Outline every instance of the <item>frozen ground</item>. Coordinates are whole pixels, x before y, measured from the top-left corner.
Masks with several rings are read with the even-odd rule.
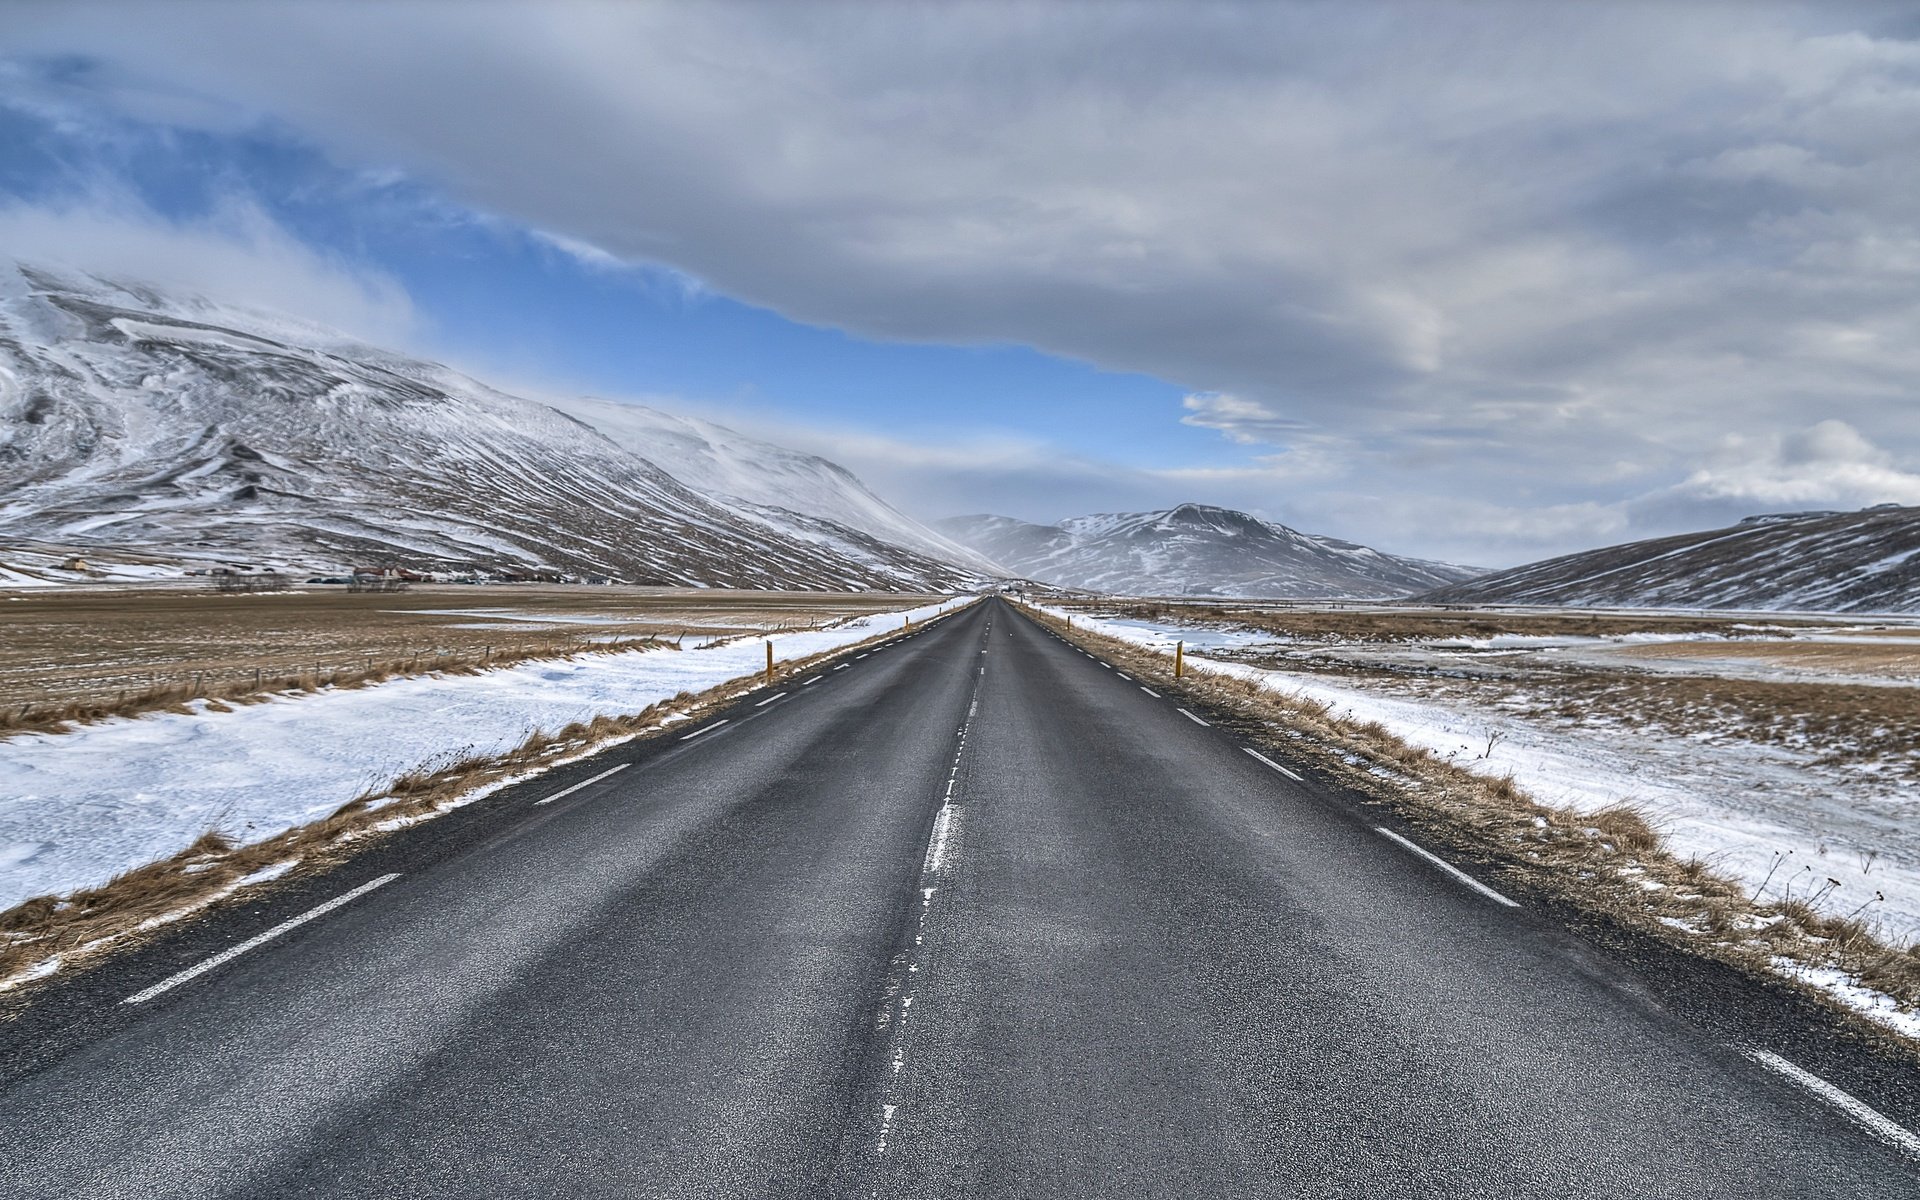
[[[327,815],[354,797],[424,765],[511,750],[537,730],[553,730],[600,715],[632,713],[682,692],[697,692],[761,670],[768,639],[784,661],[843,646],[936,614],[942,606],[925,607],[858,618],[828,629],[753,637],[696,649],[641,651],[532,662],[473,675],[421,675],[362,688],[288,696],[223,712],[164,713],[0,741],[0,910],[36,895],[62,893],[103,882],[117,873],[174,854],[210,827],[252,841]]]
[[[1205,669],[1257,680],[1268,688],[1328,704],[1335,714],[1380,723],[1403,739],[1484,775],[1509,775],[1540,801],[1590,811],[1624,800],[1647,812],[1679,853],[1697,855],[1772,897],[1806,896],[1826,886],[1823,908],[1845,914],[1862,905],[1892,939],[1904,941],[1920,936],[1920,812],[1912,787],[1902,779],[1876,776],[1872,764],[1826,765],[1795,749],[1724,737],[1663,735],[1619,727],[1562,724],[1459,698],[1389,694],[1384,686],[1362,686],[1352,678],[1198,658]],[[1134,619],[1104,619],[1074,609],[1075,625],[1169,652],[1176,640],[1185,641],[1189,654],[1285,648],[1272,634]]]

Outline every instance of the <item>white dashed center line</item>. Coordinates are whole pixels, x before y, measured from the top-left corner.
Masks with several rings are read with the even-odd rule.
[[[875,1026],[889,1036],[888,1077],[877,1096],[878,1128],[872,1152],[882,1158],[899,1132],[899,1118],[903,1101],[900,1078],[909,1061],[909,1017],[914,1002],[913,985],[922,973],[921,953],[931,933],[928,928],[939,886],[935,882],[948,873],[962,812],[953,799],[973,720],[977,713],[980,682],[977,675],[965,718],[957,731],[955,750],[923,859],[918,917],[912,946],[893,958],[883,990],[882,1005],[875,1017]]]
[[[693,733],[684,736],[679,740],[692,740],[730,723],[730,719],[724,719]]]
[[[787,693],[782,692],[774,695],[756,703],[754,707],[763,707],[787,697]]]
[[[1184,708],[1179,708],[1176,710],[1189,719],[1197,724],[1210,727],[1210,723],[1199,717],[1190,711]]]

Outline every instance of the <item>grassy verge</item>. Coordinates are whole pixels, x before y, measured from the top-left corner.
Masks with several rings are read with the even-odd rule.
[[[1235,718],[1234,726],[1251,738],[1300,759],[1390,811],[1457,859],[1478,864],[1500,887],[1565,903],[1689,952],[1708,956],[1774,983],[1784,980],[1843,1016],[1858,1030],[1910,1056],[1920,1055],[1919,1045],[1800,977],[1800,972],[1838,971],[1909,1010],[1920,1005],[1920,947],[1891,945],[1857,912],[1850,916],[1823,913],[1805,899],[1758,900],[1745,885],[1715,872],[1707,862],[1670,852],[1645,814],[1624,803],[1593,813],[1540,804],[1509,778],[1486,778],[1406,743],[1382,725],[1335,717],[1327,707],[1263,687],[1258,681],[1208,671],[1202,663],[1175,681],[1170,657],[1027,608],[1026,615],[1169,692],[1196,699]]]
[[[644,636],[582,647],[575,639],[520,646],[468,656],[426,652],[377,662],[369,659],[363,667],[329,668],[317,665],[313,670],[278,673],[259,671],[236,678],[219,678],[210,672],[120,693],[116,699],[78,698],[0,709],[0,739],[23,732],[64,732],[84,724],[157,712],[185,712],[190,701],[205,700],[218,712],[223,705],[258,703],[280,694],[317,692],[323,688],[358,688],[397,678],[438,673],[467,675],[529,661],[575,657],[584,654],[614,653],[679,645],[676,639]]]
[[[763,685],[764,677],[755,673],[697,693],[682,693],[628,715],[602,716],[552,732],[537,732],[507,755],[454,756],[422,766],[352,800],[324,818],[245,845],[212,830],[172,857],[125,872],[101,885],[62,896],[37,897],[0,912],[0,991],[17,1005],[33,983],[61,972],[85,967],[141,941],[180,920],[201,915],[240,892],[278,880],[322,873],[361,850],[370,842],[480,798],[490,790],[628,740],[663,736],[669,731],[668,718],[678,713],[696,719]],[[891,629],[855,643],[779,664],[777,674],[789,678],[895,635]]]

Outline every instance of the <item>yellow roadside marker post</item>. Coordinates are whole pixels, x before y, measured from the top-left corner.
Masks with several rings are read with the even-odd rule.
[[[769,640],[766,644],[766,680],[769,685],[774,681],[774,653],[772,645]]]
[[[1181,678],[1184,672],[1184,641],[1178,641],[1176,647],[1174,674],[1176,679]]]

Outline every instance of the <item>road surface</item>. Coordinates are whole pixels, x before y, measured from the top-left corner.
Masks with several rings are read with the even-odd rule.
[[[461,846],[401,871],[372,858],[333,871],[323,887],[342,902],[275,934],[288,913],[245,913],[94,978],[117,996],[0,1085],[0,1195],[23,1197],[709,1196],[984,1197],[1894,1197],[1920,1194],[1900,1132],[1663,1010],[1627,972],[1538,914],[1422,856],[1285,763],[1260,761],[1204,715],[1083,654],[1000,602],[988,602],[873,652],[746,698],[719,724],[620,749],[495,799]]]

